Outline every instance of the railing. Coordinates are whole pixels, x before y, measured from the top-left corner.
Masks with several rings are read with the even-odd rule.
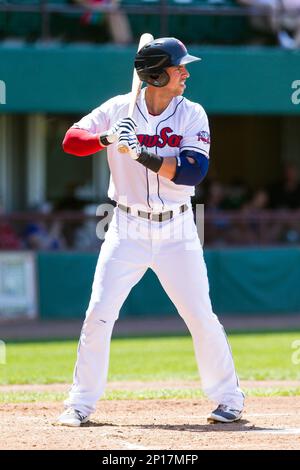
[[[300,244],[300,210],[269,210],[253,212],[244,210],[234,211],[222,211],[217,209],[211,210],[206,207],[204,222],[204,246],[208,247],[259,246],[269,246],[282,245],[287,246]],[[5,227],[9,227],[19,240],[18,249],[37,249],[50,250],[55,249],[80,250],[97,250],[100,246],[102,241],[97,228],[99,221],[104,220],[103,216],[87,215],[81,212],[58,212],[49,214],[33,213],[14,213],[0,217],[0,250],[10,249],[3,242],[1,231]],[[33,246],[29,243],[37,242],[35,235],[45,236],[45,241],[49,242],[49,246]],[[51,240],[58,242],[50,244]],[[17,248],[14,244],[11,249]],[[30,235],[34,235],[31,240]]]
[[[252,210],[229,211],[219,211],[212,213],[206,213],[204,229],[205,231],[205,243],[208,245],[243,246],[256,245],[263,246],[300,244],[300,210],[293,210],[279,209],[277,210],[251,211]]]
[[[168,17],[172,15],[227,16],[245,17],[246,16],[265,16],[270,14],[269,9],[262,6],[258,8],[256,7],[222,5],[222,1],[212,0],[206,5],[195,5],[183,4],[179,5],[171,4],[166,0],[158,0],[151,5],[144,4],[132,4],[132,5],[115,2],[90,6],[64,5],[54,4],[47,0],[41,0],[36,4],[13,4],[4,1],[0,2],[0,12],[14,12],[37,13],[41,13],[42,37],[43,40],[47,40],[50,36],[50,15],[55,13],[64,14],[94,12],[114,14],[122,12],[127,14],[142,15],[155,15],[159,16],[161,36],[168,36]],[[282,14],[279,8],[278,15]]]

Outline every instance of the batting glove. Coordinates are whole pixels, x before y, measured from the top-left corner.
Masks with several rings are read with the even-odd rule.
[[[119,134],[120,126],[123,120],[118,120],[109,130],[99,135],[100,144],[105,147],[117,141],[119,136]]]
[[[134,119],[130,117],[126,117],[119,121],[119,129],[118,131],[121,136],[122,131],[123,132],[135,132],[137,127],[137,124]]]
[[[127,148],[127,152],[130,156],[131,158],[135,160],[139,158],[139,156],[141,149],[140,145],[138,141],[136,133],[131,131],[125,131],[125,130],[120,132],[120,135],[118,141],[118,146],[120,145]]]

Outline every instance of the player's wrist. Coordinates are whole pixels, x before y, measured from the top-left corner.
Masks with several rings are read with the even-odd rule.
[[[104,132],[99,135],[99,141],[101,146],[106,147],[110,145],[115,142],[118,138],[118,135],[116,134],[112,134],[108,132]]]
[[[147,168],[156,173],[158,173],[162,165],[163,161],[163,157],[160,156],[156,154],[152,153],[147,150],[143,148],[142,148],[138,154],[137,155],[136,161],[140,163]]]

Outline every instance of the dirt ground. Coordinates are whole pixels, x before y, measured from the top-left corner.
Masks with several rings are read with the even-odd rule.
[[[246,401],[245,412],[241,421],[229,424],[207,424],[207,416],[213,406],[207,399],[179,400],[122,400],[116,401],[100,400],[96,413],[91,416],[91,420],[80,428],[69,428],[54,425],[56,417],[62,410],[62,403],[55,402],[39,403],[5,404],[1,406],[0,417],[0,449],[69,449],[118,450],[190,450],[215,449],[300,449],[300,397],[248,397]],[[44,390],[66,391],[68,386],[62,384],[43,386],[10,386],[0,387],[0,391],[33,390],[37,391]],[[265,387],[298,386],[296,382],[253,382],[241,384],[249,388]],[[145,383],[136,382],[128,384],[119,382],[108,385],[111,389],[136,390],[145,388]],[[196,383],[188,383],[169,382],[165,388],[178,387],[182,388],[200,386]],[[148,384],[147,388],[154,389],[154,384]],[[162,384],[155,385],[161,388]]]
[[[54,425],[57,416],[62,412],[63,406],[61,402],[1,404],[0,411],[0,449],[37,450],[71,449],[112,450],[162,450],[247,449],[300,449],[300,396],[294,397],[250,397],[246,399],[246,406],[242,421],[230,424],[207,424],[207,416],[213,408],[212,403],[205,399],[181,400],[121,400],[115,401],[101,400],[90,421],[80,428],[68,428]],[[66,322],[34,322],[1,324],[1,340],[42,338],[78,337],[81,326],[81,320]],[[300,328],[300,315],[287,318],[222,318],[225,328],[236,330]],[[150,332],[171,332],[176,333],[185,331],[183,321],[174,319],[132,320],[120,321],[116,333],[121,336],[134,332],[139,333]],[[143,390],[200,388],[198,382],[169,382],[160,383],[128,382],[116,382],[108,384],[108,390]],[[35,391],[67,392],[69,385],[64,384],[51,385],[22,385],[0,386],[0,392]],[[267,388],[299,388],[299,382],[256,382],[242,382],[243,390]]]

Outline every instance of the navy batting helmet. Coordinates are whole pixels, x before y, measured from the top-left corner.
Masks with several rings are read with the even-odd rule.
[[[145,82],[157,87],[164,87],[169,81],[169,76],[165,70],[166,67],[181,65],[200,60],[200,58],[188,54],[187,50],[183,43],[175,38],[160,38],[150,42],[137,52],[135,59],[135,68],[140,79]]]

